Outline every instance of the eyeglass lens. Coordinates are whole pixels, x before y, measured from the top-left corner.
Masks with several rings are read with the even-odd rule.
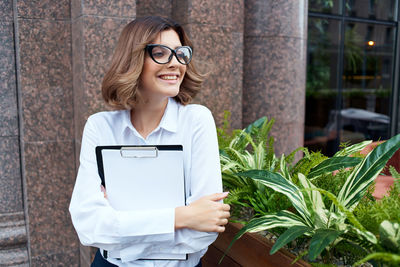
[[[177,49],[173,50],[165,46],[158,45],[160,46],[153,46],[151,51],[151,55],[152,57],[157,63],[164,64],[168,63],[172,58],[174,51],[178,61],[182,64],[186,64],[185,65],[189,63],[191,59],[191,51],[189,47],[178,47]]]

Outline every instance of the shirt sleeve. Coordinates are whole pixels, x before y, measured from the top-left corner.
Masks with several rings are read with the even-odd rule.
[[[69,209],[74,227],[82,244],[84,245],[97,247],[108,250],[120,250],[137,245],[138,249],[134,257],[139,258],[148,254],[147,249],[151,247],[155,243],[170,246],[174,243],[174,222],[175,208],[143,211],[118,211],[112,208],[100,190],[101,180],[98,174],[95,152],[95,148],[98,144],[98,133],[100,129],[96,129],[96,124],[89,119],[83,133],[80,158],[80,164],[73,192]]]
[[[190,191],[190,195],[187,199],[187,205],[202,197],[208,195],[222,192],[222,182],[219,155],[219,150],[215,123],[211,113],[207,108],[200,106],[201,110],[196,110],[196,116],[193,120],[192,128],[191,161],[189,173],[191,182]],[[214,232],[202,232],[189,229],[180,229],[175,232],[175,237],[173,249],[165,248],[163,244],[156,246],[155,250],[161,251],[165,250],[174,253],[192,253],[206,249],[217,238],[218,234]]]

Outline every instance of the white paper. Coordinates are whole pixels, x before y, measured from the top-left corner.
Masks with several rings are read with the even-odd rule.
[[[102,149],[104,176],[108,200],[113,208],[120,211],[127,210],[143,210],[169,208],[173,208],[185,205],[185,190],[182,151],[170,150],[159,150],[157,157],[126,157],[122,156],[119,149]],[[148,259],[186,259],[186,254],[164,254],[157,255],[153,255]],[[144,151],[144,155],[148,155],[148,151]]]

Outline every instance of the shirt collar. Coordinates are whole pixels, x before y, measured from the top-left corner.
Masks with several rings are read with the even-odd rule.
[[[164,114],[159,125],[159,127],[171,132],[175,132],[177,131],[178,113],[178,104],[174,99],[170,98],[169,97],[168,102]]]
[[[158,127],[156,128],[162,128],[166,130],[172,132],[176,132],[177,130],[178,114],[178,104],[174,99],[170,98],[169,97],[166,109]],[[134,128],[131,122],[130,117],[130,110],[125,110],[125,116],[123,116],[123,127],[124,129],[128,128],[132,130],[134,130]]]

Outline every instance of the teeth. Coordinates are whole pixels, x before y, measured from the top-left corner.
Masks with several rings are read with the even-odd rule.
[[[173,75],[174,76],[170,75],[164,75],[160,76],[161,79],[168,80],[176,80],[177,78],[177,76]]]

